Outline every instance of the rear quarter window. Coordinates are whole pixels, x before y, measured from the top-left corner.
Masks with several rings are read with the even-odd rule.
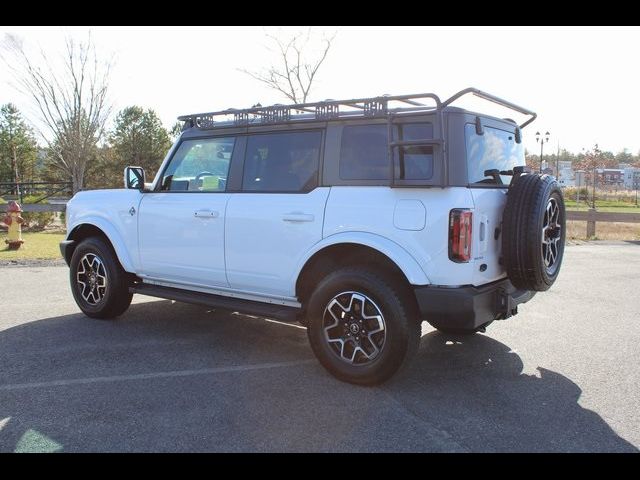
[[[342,134],[339,172],[340,180],[389,180],[390,173],[388,133],[388,126],[383,124],[373,125],[353,125],[344,127]],[[433,176],[433,146],[406,146],[394,150],[395,176],[397,180],[430,180]],[[433,124],[426,123],[407,123],[394,126],[394,137],[403,140],[425,140],[433,138]]]
[[[339,173],[340,178],[344,180],[383,180],[389,178],[390,170],[388,151],[388,126],[381,124],[376,125],[359,125],[345,126],[342,133]]]

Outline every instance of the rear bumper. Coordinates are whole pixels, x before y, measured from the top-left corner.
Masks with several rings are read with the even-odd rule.
[[[469,329],[476,328],[493,320],[505,319],[517,314],[517,306],[530,300],[537,292],[525,290],[517,290],[507,278],[496,282],[477,287],[472,286],[455,288],[427,286],[414,287],[416,297],[422,318],[437,327]]]
[[[62,240],[59,245],[60,251],[68,266],[69,266],[71,258],[71,254],[73,250],[75,242],[74,240]]]

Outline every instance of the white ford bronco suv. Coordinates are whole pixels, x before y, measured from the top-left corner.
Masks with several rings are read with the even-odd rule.
[[[306,326],[311,347],[324,368],[343,381],[370,385],[385,381],[409,361],[419,345],[422,320],[447,334],[472,334],[516,314],[518,306],[555,283],[562,262],[565,236],[565,213],[562,193],[554,177],[530,172],[525,168],[521,129],[535,119],[536,113],[471,87],[442,102],[436,94],[405,95],[229,110],[178,117],[185,126],[150,184],[139,166],[125,168],[125,189],[78,192],[67,205],[67,237],[60,247],[70,269],[71,290],[80,309],[90,317],[109,319],[125,313],[135,293],[300,323]],[[452,103],[469,93],[530,117],[520,125],[515,122],[454,107]]]

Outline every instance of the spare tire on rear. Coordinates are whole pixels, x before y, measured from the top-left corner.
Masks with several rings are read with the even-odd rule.
[[[537,291],[547,291],[558,277],[562,261],[566,234],[565,225],[565,207],[562,192],[554,177],[529,173],[519,176],[509,188],[506,207],[503,214],[502,243],[503,261],[510,280],[516,288]]]

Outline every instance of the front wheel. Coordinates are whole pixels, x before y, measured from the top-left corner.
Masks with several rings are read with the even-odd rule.
[[[129,291],[129,284],[126,273],[121,266],[118,259],[110,245],[100,238],[92,237],[84,240],[77,246],[73,253],[70,264],[70,281],[72,293],[77,304],[84,314],[90,317],[104,319],[114,318],[125,312],[131,303],[132,295]]]
[[[320,363],[331,373],[342,381],[365,385],[375,385],[383,382],[409,363],[419,344],[421,330],[413,300],[406,290],[390,279],[384,279],[375,273],[364,268],[353,267],[335,271],[321,281],[311,296],[307,310],[308,321],[307,330],[311,346]]]

